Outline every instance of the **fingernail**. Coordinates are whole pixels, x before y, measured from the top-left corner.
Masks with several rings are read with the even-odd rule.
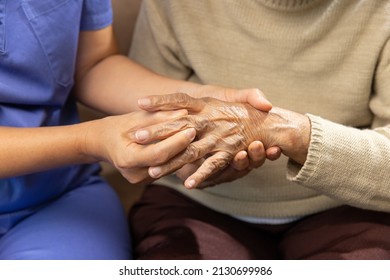
[[[188,181],[187,184],[187,188],[193,188],[195,186],[196,182],[194,179],[192,179]]]
[[[259,153],[261,151],[260,146],[256,145],[256,146],[252,148],[252,152]]]
[[[272,103],[267,99],[264,97],[263,96],[263,102],[266,103],[264,104],[269,106],[272,107]]]
[[[241,151],[239,154],[238,159],[240,160],[244,160],[247,156],[247,152],[245,151]]]
[[[146,130],[140,130],[136,131],[136,132],[135,136],[138,141],[143,141],[147,139],[148,137],[149,139],[149,132]]]
[[[190,128],[186,130],[185,129],[185,133],[189,139],[193,139],[194,138],[196,134],[196,130],[194,128]]]
[[[253,152],[257,152],[257,153],[261,151],[261,142],[257,141],[255,141],[253,146],[252,147],[251,151]]]
[[[160,176],[162,172],[161,168],[159,167],[150,167],[149,170],[149,175],[154,178],[156,178]]]
[[[138,105],[142,107],[147,107],[151,105],[151,100],[147,98],[143,98],[138,100]]]

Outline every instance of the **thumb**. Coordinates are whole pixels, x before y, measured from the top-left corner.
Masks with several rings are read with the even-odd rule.
[[[256,89],[247,89],[239,90],[237,96],[236,101],[239,102],[244,102],[248,103],[255,108],[259,110],[269,112],[272,108],[272,104],[268,101],[264,95],[260,90],[255,88]]]

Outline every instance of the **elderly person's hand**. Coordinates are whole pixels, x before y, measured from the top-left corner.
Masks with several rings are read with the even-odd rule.
[[[279,147],[271,147],[266,151],[261,141],[254,141],[249,146],[247,151],[242,151],[238,152],[231,163],[225,168],[217,172],[196,187],[199,188],[205,188],[226,182],[230,182],[245,176],[253,169],[262,166],[266,159],[275,160],[279,158],[281,154]],[[184,182],[201,166],[205,159],[202,158],[192,163],[189,163],[185,165],[176,172],[176,176]]]
[[[140,104],[143,109],[151,111],[162,110],[187,109],[191,115],[180,117],[173,121],[143,129],[137,133],[143,136],[137,139],[140,144],[163,139],[176,132],[193,126],[197,131],[197,140],[190,145],[185,151],[163,165],[150,168],[149,173],[153,178],[158,178],[181,168],[186,164],[205,158],[205,160],[196,172],[185,181],[185,187],[190,188],[196,187],[212,175],[227,167],[237,153],[242,150],[246,150],[250,143],[256,140],[262,141],[265,148],[272,147],[279,147],[288,156],[292,155],[294,160],[300,162],[305,160],[307,152],[310,124],[307,117],[286,110],[278,109],[267,112],[259,111],[247,104],[225,102],[210,98],[194,99],[182,93],[163,96],[154,96],[143,100]],[[304,137],[297,136],[304,131]],[[293,117],[294,121],[290,121],[288,117]]]
[[[202,183],[202,187],[211,186],[225,182],[229,182],[244,176],[249,173],[252,169],[262,166],[266,158],[270,160],[275,160],[279,158],[281,154],[281,151],[279,147],[270,147],[265,151],[262,142],[258,141],[255,143],[251,143],[247,151],[242,151],[238,152],[229,166],[215,174],[209,180]],[[180,92],[186,93],[192,97],[197,98],[205,98],[210,97],[224,101],[231,102],[246,103],[259,110],[267,112],[272,109],[272,105],[266,98],[263,93],[258,88],[238,89],[228,88],[210,85],[199,85],[199,86],[188,88],[182,88]],[[195,170],[201,165],[199,161],[189,164],[176,173],[177,176],[183,180],[189,177],[190,170]]]
[[[272,104],[267,100],[262,91],[256,88],[240,89],[229,88],[211,85],[198,85],[190,87],[184,88],[180,88],[178,92],[185,93],[194,98],[205,98],[210,97],[224,101],[230,102],[247,103],[253,107],[259,110],[269,112],[272,108]],[[144,99],[141,99],[141,103]]]

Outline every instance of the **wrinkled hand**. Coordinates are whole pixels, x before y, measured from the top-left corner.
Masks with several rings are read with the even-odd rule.
[[[179,92],[185,93],[192,97],[197,98],[205,98],[210,97],[224,101],[231,102],[244,103],[248,103],[253,107],[259,110],[269,112],[272,108],[272,104],[266,99],[264,95],[260,90],[256,88],[240,89],[227,88],[218,86],[208,85],[200,85],[197,87],[193,87],[188,89],[184,89]]]
[[[193,128],[183,130],[177,133],[173,133],[167,138],[157,143],[153,143],[146,145],[140,145],[135,140],[141,135],[136,131],[144,126],[153,125],[182,116],[188,113],[184,110],[180,110],[175,112],[159,112],[155,113],[143,112],[137,112],[119,116],[112,116],[91,122],[91,126],[86,133],[84,149],[86,154],[90,155],[96,159],[108,162],[118,169],[121,174],[131,183],[150,182],[154,180],[149,177],[148,170],[149,167],[159,165],[164,163],[182,151],[185,150],[195,137],[196,133]]]
[[[184,166],[185,164],[194,162],[202,158],[205,158],[201,165],[196,172],[186,179],[185,184],[186,188],[192,188],[196,187],[212,175],[226,168],[237,153],[248,148],[249,144],[256,140],[260,140],[265,144],[265,147],[273,147],[273,142],[268,138],[269,132],[263,135],[260,133],[263,121],[267,118],[268,113],[256,110],[248,104],[225,102],[212,98],[204,98],[198,99],[192,98],[185,94],[178,93],[164,96],[152,96],[148,99],[145,99],[140,106],[145,110],[151,111],[164,110],[187,109],[191,115],[179,117],[175,120],[166,122],[162,124],[147,127],[138,132],[145,136],[137,139],[139,143],[149,143],[153,141],[164,139],[177,132],[191,127],[195,128],[197,132],[197,138],[186,150],[163,165],[153,167],[149,169],[150,176],[154,178],[158,178],[177,170]]]
[[[237,89],[208,85],[202,85],[198,87],[189,89],[183,89],[183,92],[193,97],[198,98],[210,97],[229,102],[247,103],[259,110],[267,112],[272,109],[272,104],[266,99],[264,94],[258,88]],[[246,175],[254,168],[260,167],[264,162],[263,156],[253,154],[252,158],[249,150],[249,159],[245,151],[240,151],[235,157],[232,163],[222,171],[218,172],[218,174],[214,174],[212,178],[213,184],[209,184],[210,186],[219,183],[232,181]],[[280,157],[281,151],[279,147],[269,147],[265,152],[266,159],[275,160]],[[203,186],[207,185],[205,181],[202,185]],[[191,170],[196,170],[195,168],[191,168]],[[254,147],[258,145],[254,143]],[[262,148],[263,150],[264,148],[261,142]],[[195,165],[199,167],[201,165]],[[186,177],[189,177],[189,173]]]
[[[279,158],[281,154],[280,148],[276,147],[271,147],[266,151],[261,141],[253,141],[248,148],[248,152],[244,151],[237,153],[232,162],[224,169],[215,173],[203,182],[199,184],[196,188],[200,189],[216,185],[227,182],[230,182],[243,177],[250,173],[253,169],[261,167],[264,163],[266,159],[275,160]],[[184,182],[190,176],[201,166],[205,159],[201,159],[185,165],[176,172],[176,176]]]
[[[185,93],[194,98],[203,98],[210,97],[224,101],[230,102],[247,103],[259,110],[267,112],[272,109],[272,105],[265,97],[263,93],[258,88],[238,89],[209,85],[198,85],[187,88],[182,88],[179,92]],[[271,147],[266,150],[266,157],[271,160],[275,160],[280,156],[281,152],[280,147]],[[239,165],[245,162],[251,162],[252,168],[261,166],[264,161],[260,158],[258,163],[256,157],[251,158],[245,157],[245,158],[240,159]],[[226,172],[232,172],[228,174],[236,174],[240,170],[239,174],[243,173],[240,166],[237,167],[234,160],[231,164],[233,168],[229,168]],[[148,99],[140,99],[139,104],[142,109],[143,106],[143,102],[148,102]],[[241,155],[243,155],[245,151],[241,151]],[[226,177],[231,177],[230,175]]]

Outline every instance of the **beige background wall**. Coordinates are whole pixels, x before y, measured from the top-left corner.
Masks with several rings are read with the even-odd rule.
[[[117,36],[118,43],[121,53],[126,54],[128,53],[130,43],[136,19],[140,4],[141,0],[112,0],[112,2],[114,13],[114,29]]]

